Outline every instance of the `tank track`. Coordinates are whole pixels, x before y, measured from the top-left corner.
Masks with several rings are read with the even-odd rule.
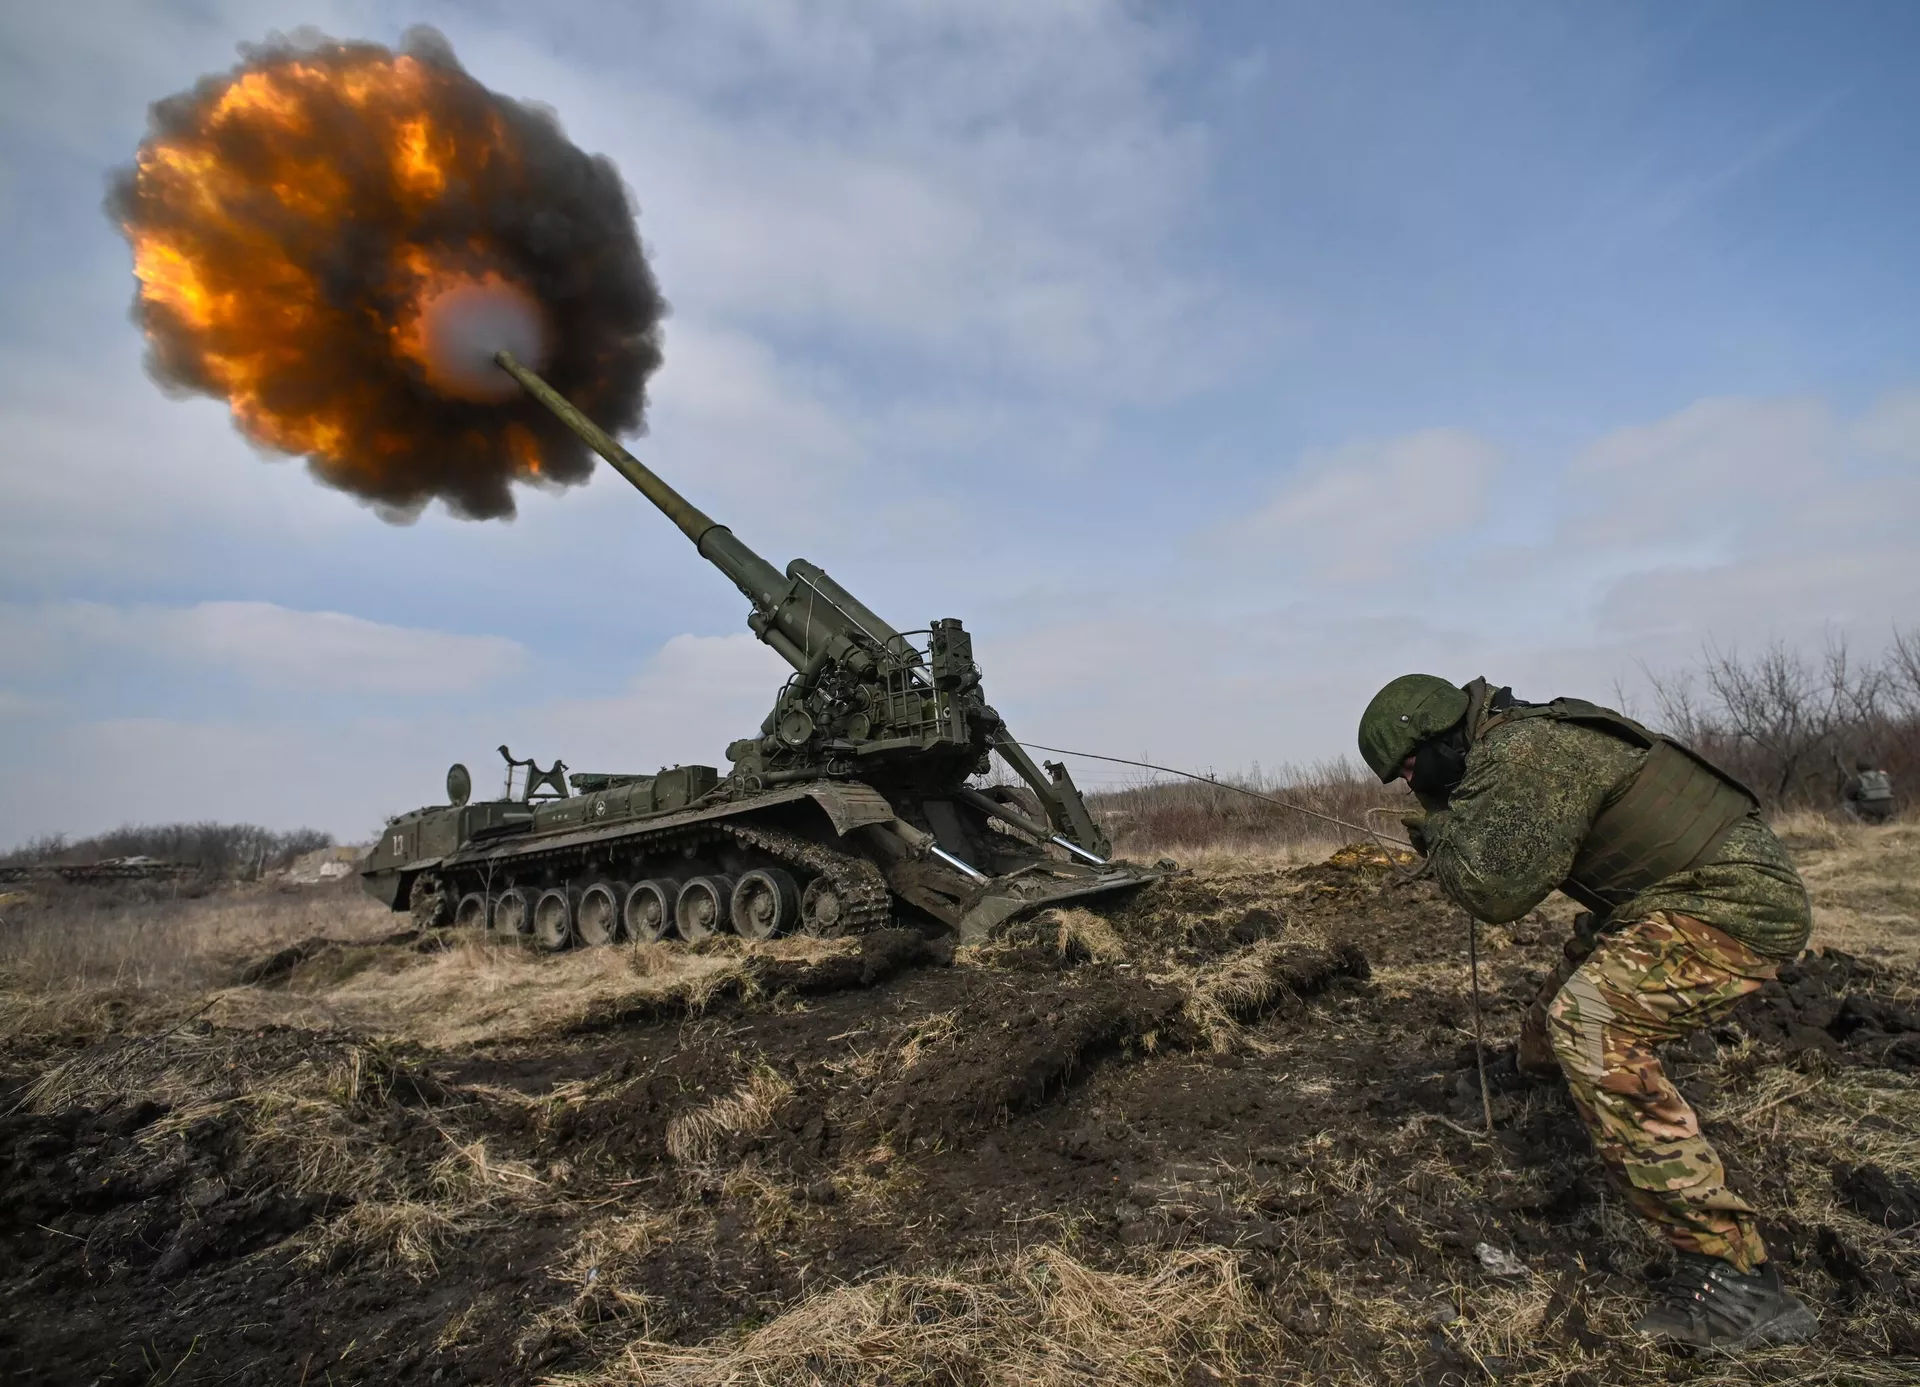
[[[828,878],[839,892],[846,913],[839,936],[854,935],[890,925],[892,916],[892,899],[884,878],[875,865],[861,857],[841,852],[795,834],[756,825],[721,823],[715,827],[744,845]]]

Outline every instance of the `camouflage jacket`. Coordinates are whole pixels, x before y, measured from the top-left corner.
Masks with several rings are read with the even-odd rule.
[[[1562,722],[1534,718],[1497,727],[1470,746],[1464,776],[1445,807],[1431,811],[1423,832],[1438,880],[1450,898],[1481,920],[1499,924],[1524,916],[1566,879],[1582,842],[1611,792],[1638,770],[1647,753],[1605,733]],[[1614,920],[1631,921],[1664,909],[1711,924],[1769,957],[1790,958],[1804,948],[1811,928],[1810,902],[1795,868],[1772,832],[1756,813],[1739,822],[1707,863],[1662,879],[1614,912]]]

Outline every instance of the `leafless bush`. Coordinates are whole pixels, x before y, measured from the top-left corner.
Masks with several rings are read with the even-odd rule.
[[[1920,632],[1897,632],[1886,652],[1877,660],[1858,660],[1842,639],[1832,640],[1818,659],[1776,643],[1751,657],[1709,646],[1694,669],[1665,674],[1647,671],[1664,729],[1750,784],[1770,810],[1833,809],[1856,760],[1864,759],[1891,773],[1898,787],[1920,772]]]
[[[33,839],[0,858],[0,865],[77,864],[131,856],[144,856],[191,866],[204,876],[251,881],[305,853],[334,845],[333,836],[307,827],[281,833],[255,825],[201,822],[157,825],[126,825],[109,832],[71,842],[57,834]]]
[[[1311,843],[1344,842],[1363,835],[1349,825],[1364,825],[1367,811],[1376,807],[1403,808],[1410,802],[1400,785],[1385,786],[1343,757],[1304,768],[1286,767],[1275,773],[1253,771],[1211,782],[1146,778],[1132,787],[1092,795],[1089,802],[1120,851],[1209,847],[1291,847]],[[1390,820],[1385,826],[1399,832]]]

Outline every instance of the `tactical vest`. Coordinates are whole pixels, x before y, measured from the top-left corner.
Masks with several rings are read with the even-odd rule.
[[[1614,711],[1578,699],[1558,699],[1543,705],[1515,704],[1490,711],[1475,738],[1510,723],[1539,718],[1591,728],[1648,752],[1639,770],[1610,792],[1578,851],[1562,892],[1603,917],[1665,878],[1711,860],[1733,828],[1758,807],[1757,797],[1737,780],[1691,750]]]
[[[1857,801],[1862,802],[1884,802],[1893,799],[1890,776],[1886,772],[1878,770],[1859,772],[1857,779],[1858,783]]]

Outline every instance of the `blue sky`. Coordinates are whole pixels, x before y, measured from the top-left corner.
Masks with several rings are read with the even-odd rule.
[[[609,770],[706,759],[760,720],[782,667],[745,634],[738,596],[615,477],[563,495],[529,492],[514,523],[461,523],[436,510],[401,528],[245,445],[212,400],[168,400],[142,375],[126,247],[98,210],[107,170],[132,155],[148,103],[232,63],[236,43],[302,24],[392,43],[411,22],[438,26],[481,81],[555,108],[575,141],[621,167],[673,312],[642,455],[774,561],[809,556],[904,627],[955,614],[969,622],[995,703],[1028,738],[1224,770],[1340,755],[1377,684],[1409,668],[1601,698],[1701,648],[1848,638],[1869,649],[1920,609],[1920,187],[1909,174],[1920,135],[1920,8],[1905,4],[1486,4],[718,3],[524,6],[202,2],[10,7],[0,19],[0,843],[140,819],[234,817],[364,836],[383,815],[433,798],[446,762],[466,759],[486,786],[493,745]]]

